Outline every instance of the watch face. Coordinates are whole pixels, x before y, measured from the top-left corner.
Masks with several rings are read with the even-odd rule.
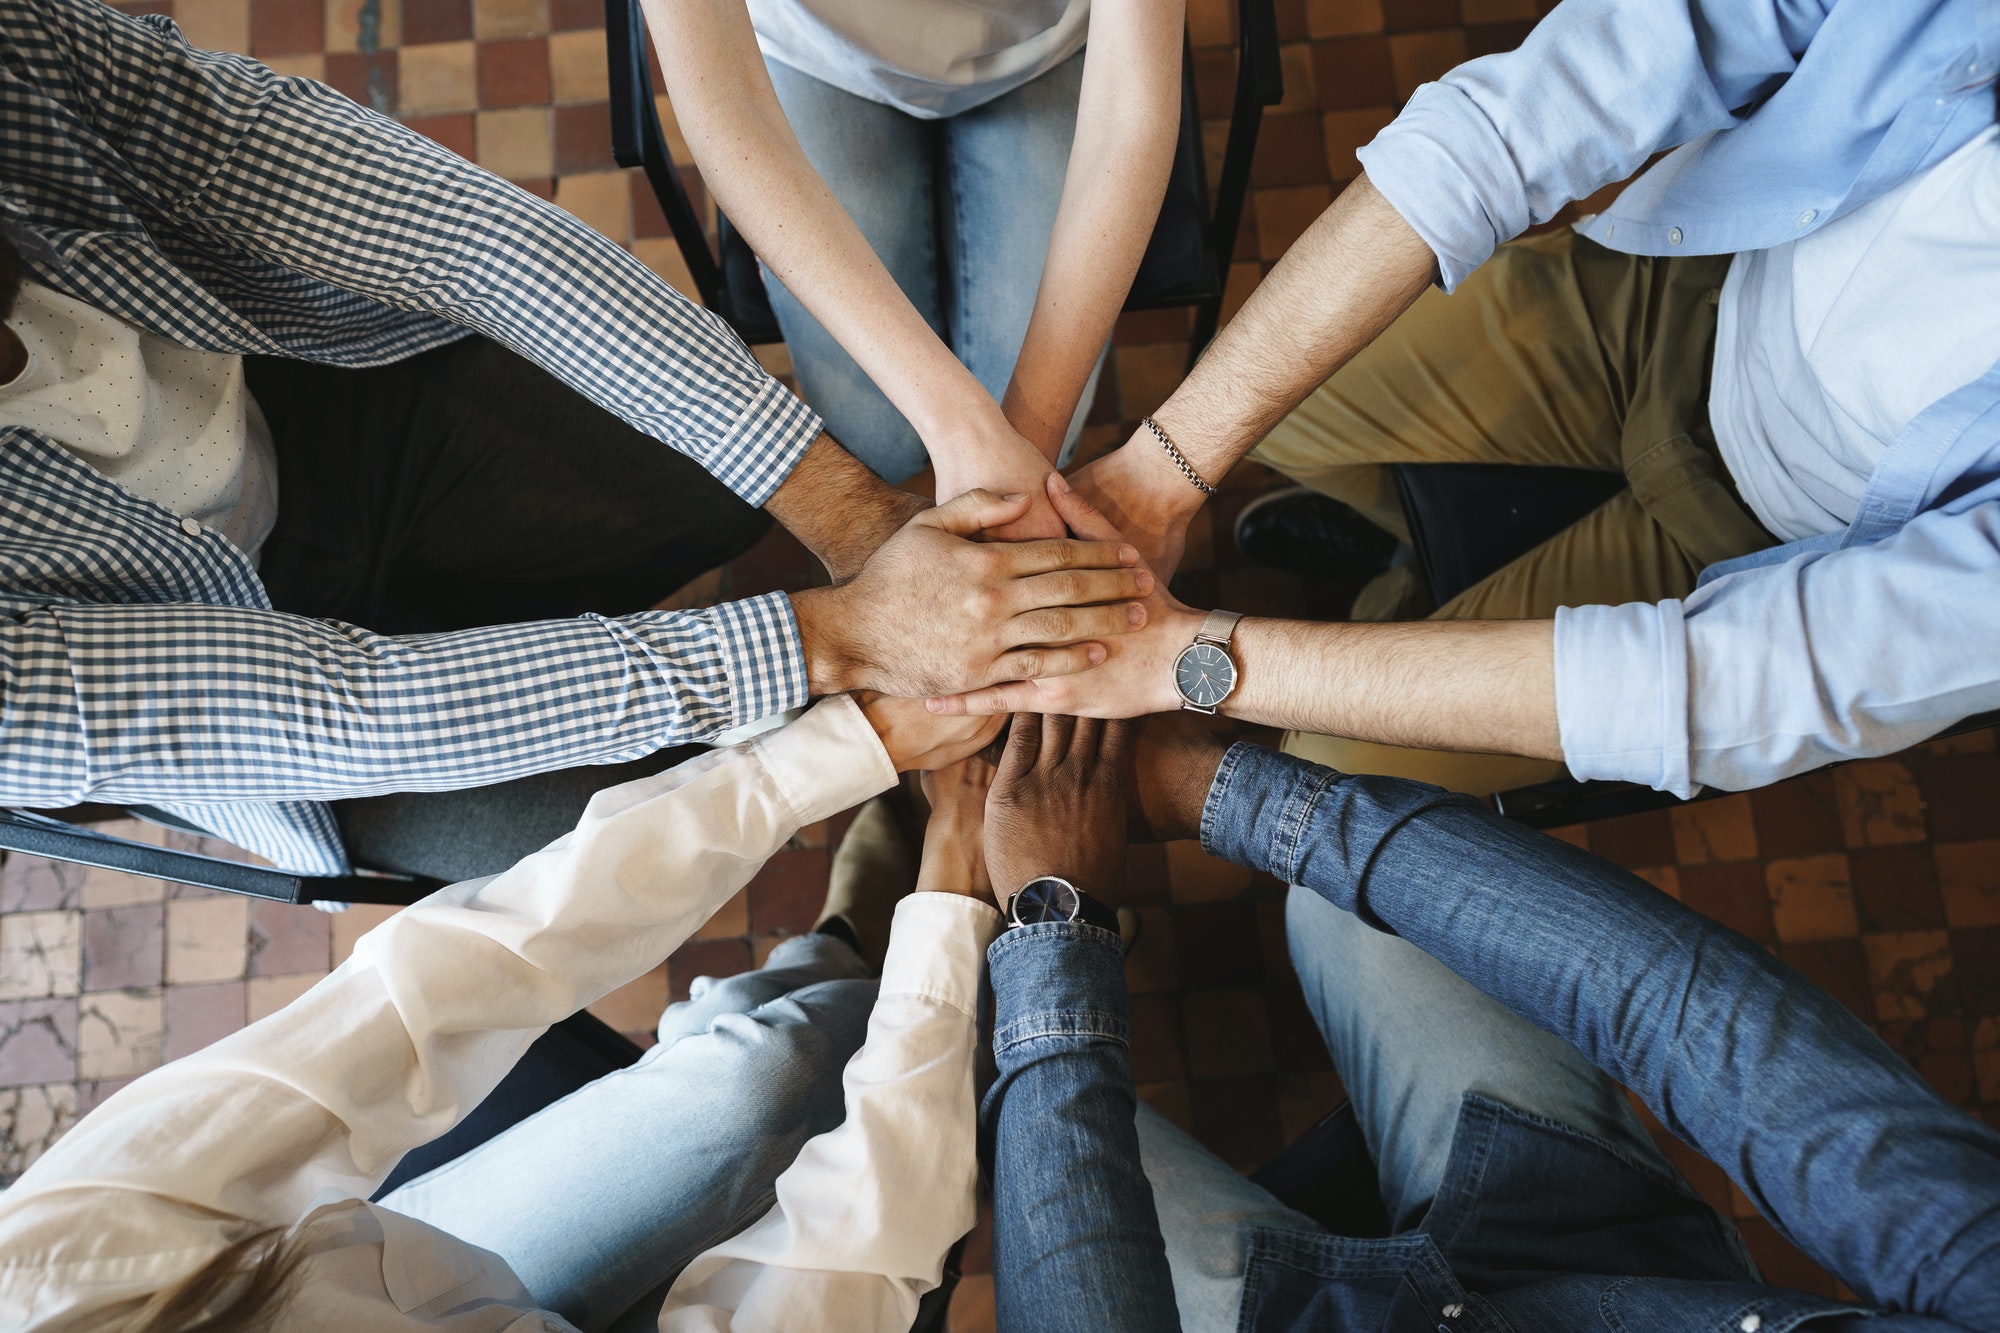
[[[1236,681],[1236,667],[1229,654],[1216,645],[1198,642],[1183,650],[1176,662],[1175,679],[1178,692],[1189,702],[1203,708],[1214,708],[1229,695]]]
[[[1076,918],[1082,905],[1073,886],[1061,878],[1049,876],[1031,881],[1018,892],[1012,902],[1013,917],[1021,924],[1034,924],[1050,921],[1068,922]]]

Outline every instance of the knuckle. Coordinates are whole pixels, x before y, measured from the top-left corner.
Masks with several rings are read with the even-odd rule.
[[[1028,680],[1038,678],[1043,672],[1045,663],[1043,654],[1030,651],[1016,654],[1010,664],[1011,674],[1015,679]]]
[[[1035,640],[1050,642],[1066,639],[1075,632],[1077,617],[1074,613],[1065,609],[1047,609],[1030,618],[1030,630]]]

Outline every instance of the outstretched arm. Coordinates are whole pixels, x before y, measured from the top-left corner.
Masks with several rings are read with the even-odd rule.
[[[1172,1282],[1150,1185],[1142,1170],[1134,1118],[1137,1101],[1127,1052],[1128,1008],[1121,944],[1116,933],[1080,922],[1045,922],[1005,931],[987,952],[994,994],[994,1052],[999,1074],[980,1113],[993,1181],[995,1301],[1001,1327],[1082,1333],[1114,1328],[1140,1333],[1179,1329]],[[1016,719],[987,806],[987,858],[997,893],[1009,896],[1030,878],[1057,874],[1098,898],[1121,876],[1126,828],[1125,761],[1132,733],[1125,724],[1021,714]]]
[[[998,406],[915,310],[798,144],[772,86],[743,0],[645,0],[645,10],[677,119],[716,199],[770,269],[855,360],[917,431],[939,468],[941,500],[974,486],[1033,494],[1048,463],[1013,429]],[[1039,500],[1030,520],[1008,535],[1050,536],[1061,529]]]
[[[1179,126],[1184,0],[1097,0],[1090,12],[1089,37],[1075,131],[1062,195],[1029,327],[1003,403],[1009,421],[1051,461],[1055,460],[1088,378],[1128,294],[1154,228],[1172,165]],[[950,491],[940,470],[941,492]]]
[[[1321,623],[1257,618],[1239,622],[1232,645],[1240,682],[1220,708],[1226,715],[1262,724],[1404,746],[1562,758],[1556,703],[1554,629],[1551,621],[1429,622],[1383,624]],[[1157,585],[1147,600],[1147,623],[1135,633],[1105,640],[1106,659],[1093,669],[1059,679],[1011,682],[957,697],[932,699],[935,711],[986,713],[1034,710],[1103,717],[1131,717],[1180,708],[1172,667],[1205,619]],[[1050,480],[1052,501],[1073,530],[1107,540],[1117,532],[1057,476]]]
[[[1436,260],[1428,246],[1363,175],[1300,238],[1215,339],[1188,378],[1152,415],[1212,487],[1312,390],[1390,325],[1436,277]],[[1074,485],[1139,546],[1161,577],[1171,577],[1181,555],[1188,523],[1207,497],[1179,472],[1151,433],[1141,428],[1124,446],[1074,474]]]
[[[1610,1077],[1633,1091],[1668,1128],[1720,1166],[1790,1240],[1877,1306],[1947,1319],[1953,1327],[1991,1328],[2000,1316],[2000,1135],[1940,1096],[1843,1005],[1759,946],[1599,858],[1507,820],[1478,803],[1417,782],[1346,775],[1256,747],[1197,743],[1170,759],[1195,775],[1140,783],[1161,796],[1147,822],[1171,837],[1198,832],[1207,851],[1305,887],[1429,953],[1484,993],[1577,1048]]]
[[[81,1121],[0,1198],[0,1306],[76,1327],[106,1327],[105,1309],[176,1281],[240,1234],[244,1225],[289,1227],[326,1191],[365,1199],[409,1149],[443,1133],[481,1102],[543,1029],[658,964],[749,879],[796,830],[890,787],[905,756],[886,751],[860,707],[837,698],[767,737],[598,794],[575,831],[496,877],[448,887],[406,909],[360,939],[350,960],[278,1013],[141,1078]],[[72,1263],[79,1234],[90,1236],[91,1261]]]

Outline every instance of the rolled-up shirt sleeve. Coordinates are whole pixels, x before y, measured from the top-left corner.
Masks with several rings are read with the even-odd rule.
[[[1783,563],[1727,574],[1682,600],[1560,609],[1555,620],[1555,660],[1558,716],[1565,759],[1575,777],[1635,781],[1686,797],[1705,785],[1742,791],[1839,760],[1891,753],[1923,740],[1964,717],[2000,707],[2000,507],[1997,499],[1954,512],[1928,512],[1876,545],[1796,555]]]
[[[1357,155],[1372,182],[1438,256],[1442,286],[1450,292],[1499,245],[1555,215],[1563,206],[1634,174],[1652,154],[1734,124],[1733,112],[1791,72],[1812,28],[1806,18],[1769,4],[1731,5],[1727,14],[1708,14],[1715,4],[1631,4],[1613,0],[1568,0],[1543,19],[1517,51],[1474,59],[1415,92],[1404,111]]]

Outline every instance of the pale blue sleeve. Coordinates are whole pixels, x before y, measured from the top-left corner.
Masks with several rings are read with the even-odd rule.
[[[1779,0],[1682,0],[1566,0],[1541,21],[1518,50],[1473,60],[1417,90],[1399,117],[1358,154],[1373,184],[1437,254],[1444,290],[1451,291],[1501,243],[1554,216],[1563,206],[1633,174],[1655,153],[1734,125],[1737,110],[1767,94],[1793,71],[1828,6]]]
[[[1785,562],[1726,575],[1681,601],[1564,608],[1556,614],[1555,655],[1558,712],[1564,755],[1575,777],[1632,780],[1688,797],[1702,785],[1740,791],[1844,759],[1891,753],[1923,740],[1966,716],[2000,708],[2000,498],[1926,513],[1878,544],[1796,556]]]

